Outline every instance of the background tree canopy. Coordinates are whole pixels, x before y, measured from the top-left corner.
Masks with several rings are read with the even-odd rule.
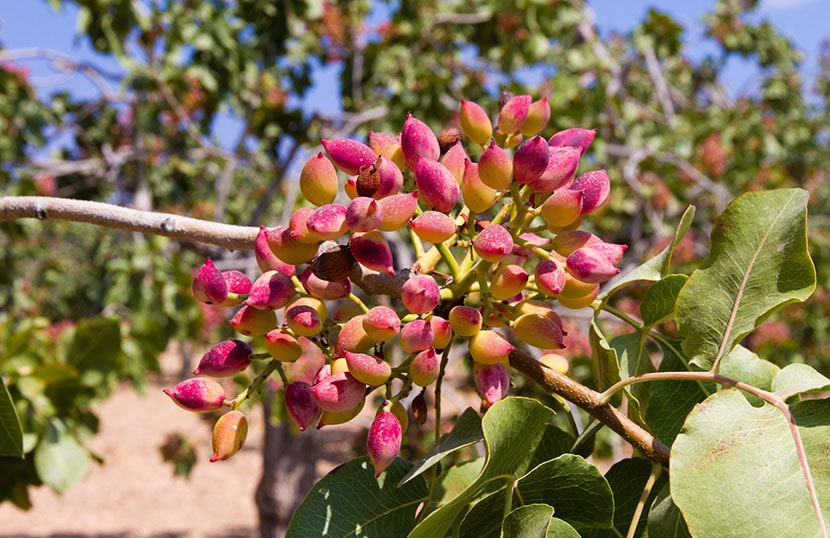
[[[93,200],[237,224],[274,226],[282,222],[298,202],[298,168],[323,139],[377,130],[397,134],[408,111],[435,127],[456,119],[458,99],[471,99],[494,111],[502,89],[549,97],[553,130],[578,126],[598,130],[586,162],[606,168],[618,194],[595,221],[596,231],[612,242],[628,244],[631,266],[667,245],[686,206],[697,205],[697,222],[674,256],[689,269],[708,252],[706,227],[735,195],[750,190],[799,186],[810,191],[810,248],[818,270],[819,288],[803,309],[782,310],[744,344],[782,363],[803,362],[830,373],[830,227],[826,215],[830,214],[830,45],[822,49],[813,84],[805,86],[799,51],[769,22],[754,16],[755,0],[719,0],[704,19],[710,52],[693,60],[684,41],[683,25],[654,8],[626,35],[600,35],[583,1],[523,1],[508,11],[496,0],[473,0],[437,3],[401,2],[271,0],[144,2],[129,0],[51,0],[53,7],[78,6],[78,37],[119,64],[116,74],[51,50],[0,49],[0,192],[4,195],[46,195]],[[89,406],[126,378],[140,387],[171,340],[204,342],[231,333],[215,311],[197,306],[188,293],[192,271],[208,254],[223,268],[249,269],[255,262],[245,255],[198,245],[68,223],[0,222],[0,370],[23,422],[25,452],[61,448],[87,463],[90,458],[78,442],[98,428]],[[0,498],[27,506],[26,485],[46,482],[60,490],[77,477],[49,474],[36,456],[20,462],[0,458]],[[46,58],[57,73],[85,76],[99,92],[83,99],[69,92],[37,93],[24,65],[34,58]],[[338,67],[342,114],[307,113],[303,103],[321,66]],[[723,83],[728,61],[737,57],[754,66],[758,91],[735,93]],[[238,129],[234,139],[223,128],[229,115]],[[622,296],[616,306],[631,310],[633,302]]]

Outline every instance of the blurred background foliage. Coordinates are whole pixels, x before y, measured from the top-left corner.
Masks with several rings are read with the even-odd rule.
[[[770,23],[753,16],[756,0],[717,0],[704,20],[710,53],[690,56],[682,24],[653,8],[628,35],[600,35],[583,0],[523,0],[506,10],[497,0],[458,0],[439,3],[299,0],[139,2],[132,0],[50,0],[55,9],[78,6],[77,37],[119,64],[121,72],[111,73],[57,51],[0,49],[0,194],[80,198],[243,225],[278,225],[296,198],[298,169],[323,137],[365,136],[369,130],[398,133],[408,111],[437,129],[456,120],[459,98],[474,100],[495,114],[500,90],[549,96],[553,114],[546,135],[568,127],[597,128],[597,137],[583,166],[607,168],[615,194],[593,222],[599,235],[631,246],[625,257],[630,268],[664,247],[688,204],[698,206],[695,226],[676,254],[679,270],[689,270],[707,253],[708,226],[732,198],[744,191],[799,186],[811,192],[809,242],[819,275],[819,289],[806,305],[787,308],[772,318],[744,344],[777,363],[806,362],[830,374],[830,221],[830,43],[822,49],[816,79],[805,85],[800,52]],[[89,404],[105,398],[119,381],[128,380],[140,389],[159,367],[158,357],[171,341],[204,344],[230,334],[219,313],[201,308],[189,295],[190,274],[208,254],[223,268],[254,269],[249,253],[222,252],[209,247],[61,222],[13,221],[0,225],[0,370],[24,423],[26,452],[35,455],[21,462],[0,458],[0,498],[27,507],[27,485],[45,482],[60,491],[76,477],[54,473],[37,453],[60,449],[86,465],[95,457],[81,447],[98,426]],[[80,98],[67,91],[37,92],[25,66],[37,58],[49,60],[56,72],[86,77],[98,90],[96,97]],[[339,86],[330,90],[343,105],[340,113],[309,112],[305,103],[318,69],[338,68]],[[728,62],[738,56],[753,67],[758,84],[746,92],[734,91],[723,82]],[[571,359],[584,361],[587,350],[578,317],[570,321]],[[638,315],[636,294],[616,299],[619,307]]]

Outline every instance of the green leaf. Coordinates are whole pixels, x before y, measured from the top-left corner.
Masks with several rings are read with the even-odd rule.
[[[667,380],[651,382],[650,404],[645,413],[645,420],[654,435],[666,445],[671,446],[684,423],[688,414],[696,404],[704,400],[717,387],[700,382],[684,380]],[[663,356],[658,372],[688,371],[688,366],[680,355],[680,343],[676,342],[673,347],[662,346]]]
[[[696,536],[722,536],[726,528],[731,536],[757,536],[761,531],[765,536],[790,537],[818,536],[817,514],[813,510],[804,475],[787,419],[778,409],[768,404],[754,408],[737,389],[729,388],[712,395],[691,413],[683,430],[674,443],[671,455],[671,490],[674,501],[683,513],[691,533]],[[825,521],[830,521],[830,458],[830,401],[805,401],[793,407],[792,412],[803,440],[806,455],[822,508]]]
[[[58,419],[52,419],[49,423],[47,430],[34,452],[34,464],[40,479],[45,483],[49,485],[58,493],[63,493],[86,476],[90,461],[90,454],[80,444],[64,423]]]
[[[608,471],[605,476],[610,487],[613,492],[613,528],[595,528],[600,526],[594,525],[592,529],[583,531],[581,535],[591,538],[625,536],[631,524],[633,517],[653,468],[652,464],[643,458],[629,458],[617,462]],[[667,479],[664,472],[657,480],[648,497],[646,507],[650,506],[652,500]],[[646,508],[641,516],[638,527],[644,528],[648,509]],[[609,525],[604,525],[600,527],[609,527]]]
[[[109,371],[114,370],[121,348],[121,333],[118,321],[114,318],[104,317],[99,317],[80,322],[76,327],[74,335],[67,352],[67,363],[74,365],[79,371],[96,370]]]
[[[780,370],[779,366],[759,358],[755,353],[738,344],[722,361],[719,373],[725,376],[767,391],[771,390],[773,380]],[[755,395],[744,393],[745,397],[754,405],[762,405],[762,400]]]
[[[402,477],[412,467],[410,463],[398,457],[378,478],[374,478],[374,469],[368,457],[364,456],[350,461],[336,468],[315,485],[292,516],[286,535],[290,537],[325,536],[350,537],[405,536],[413,527],[418,506],[424,501],[428,493],[425,481],[421,478],[415,479],[402,486],[397,485]]]
[[[800,189],[745,193],[731,203],[717,221],[712,232],[709,257],[691,276],[677,298],[676,319],[680,333],[685,337],[683,348],[694,364],[706,369],[716,365],[745,336],[772,313],[788,303],[805,300],[813,292],[816,282],[815,269],[807,251],[806,232],[806,204],[809,193]]]
[[[422,473],[453,452],[465,447],[482,441],[484,437],[481,424],[481,418],[477,412],[471,408],[467,408],[459,417],[449,434],[443,437],[439,443],[429,454],[412,468],[401,481],[401,485]]]
[[[643,323],[647,328],[657,324],[673,314],[678,294],[688,279],[688,276],[680,274],[675,274],[667,276],[653,284],[647,292],[640,307],[641,315]]]
[[[570,451],[574,444],[575,440],[571,434],[551,424],[548,424],[530,460],[529,467],[532,468],[544,462],[555,458]]]
[[[653,372],[654,368],[650,357],[645,348],[646,340],[646,333],[638,332],[621,335],[614,338],[610,343],[619,358],[620,377],[626,378],[642,374]],[[638,416],[647,409],[651,385],[647,383],[638,383],[627,387],[625,391],[630,399],[631,409],[629,415]]]
[[[611,488],[597,468],[578,455],[565,454],[555,459],[545,462],[532,470],[516,482],[511,505],[541,503],[553,506],[557,517],[574,526],[610,527],[614,514],[614,503]],[[497,536],[505,504],[503,489],[489,495],[474,505],[461,524],[460,536],[484,538],[488,536]]]
[[[599,326],[595,317],[591,322],[589,334],[589,340],[591,347],[593,360],[592,361],[594,372],[594,380],[597,386],[600,391],[608,388],[621,380],[620,368],[617,356],[617,352],[610,346]],[[612,397],[610,404],[616,406],[620,405],[622,396],[619,392]]]
[[[502,538],[546,538],[549,526],[554,513],[553,507],[545,504],[529,504],[512,510],[504,519],[502,523]]]
[[[533,399],[516,397],[509,397],[491,406],[482,420],[485,447],[487,451],[486,461],[478,478],[455,498],[431,513],[412,530],[410,538],[443,536],[467,505],[471,502],[492,482],[498,480],[505,481],[509,477],[522,473],[528,461],[528,456],[538,444],[547,423],[553,415],[553,411]]]
[[[430,501],[430,509],[433,510],[446,504],[463,492],[466,488],[470,486],[480,474],[486,459],[482,457],[475,460],[460,463],[452,466],[439,476],[432,487]]]
[[[599,297],[602,301],[616,291],[635,281],[660,281],[669,271],[673,252],[690,228],[695,214],[695,206],[689,206],[681,217],[675,234],[671,243],[655,256],[625,275],[615,282],[613,286],[602,293]]]
[[[664,538],[692,538],[690,534],[682,514],[673,501],[670,494],[670,484],[666,483],[660,490],[655,498],[648,515],[647,530],[649,536]]]
[[[807,393],[827,391],[830,387],[830,380],[809,366],[804,364],[790,364],[778,372],[772,382],[771,387],[772,391],[783,399],[788,400],[794,396]]]
[[[580,538],[578,531],[565,521],[554,517],[550,522],[547,533],[546,538]]]
[[[6,385],[2,377],[0,377],[0,457],[6,456],[24,458],[22,426],[13,401]]]

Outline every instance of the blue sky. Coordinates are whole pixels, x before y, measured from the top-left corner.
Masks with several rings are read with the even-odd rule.
[[[63,51],[77,59],[91,62],[102,69],[118,71],[120,67],[112,60],[97,54],[82,40],[75,36],[76,9],[69,9],[57,14],[46,0],[0,0],[0,42],[6,50],[28,47],[43,47]],[[702,14],[714,4],[713,0],[592,0],[590,4],[596,15],[596,20],[601,32],[627,32],[640,20],[650,7],[669,12],[687,28],[686,36],[691,55],[704,54]],[[771,19],[776,27],[796,43],[804,53],[803,69],[809,79],[816,74],[819,45],[822,39],[830,37],[830,0],[762,0],[759,16]],[[33,81],[40,90],[48,92],[66,88],[80,96],[94,96],[98,94],[94,86],[82,77],[67,78],[55,75],[45,61],[27,63],[32,69]],[[312,107],[330,111],[339,104],[331,98],[330,88],[336,84],[336,71],[328,68],[318,75],[319,88],[306,98],[306,102]],[[750,73],[736,60],[727,81],[734,88],[741,87]]]

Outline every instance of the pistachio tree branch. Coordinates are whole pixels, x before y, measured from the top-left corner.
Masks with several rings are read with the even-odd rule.
[[[252,249],[258,232],[258,228],[218,223],[166,213],[143,211],[105,203],[62,198],[29,196],[2,196],[0,200],[0,222],[31,218],[42,220],[58,220],[88,223],[109,228],[125,230],[214,245],[232,250],[243,249]]]
[[[212,222],[170,214],[144,211],[97,202],[46,197],[26,197],[0,196],[0,222],[29,218],[44,220],[51,219],[94,224],[99,226],[164,236],[176,239],[205,243],[231,249],[253,249],[258,228]],[[669,449],[613,406],[602,403],[602,395],[567,377],[546,368],[538,361],[523,351],[517,350],[510,354],[510,365],[530,378],[548,392],[557,394],[583,409],[620,435],[648,459],[667,467],[669,463]],[[400,297],[400,287],[406,279],[366,271],[354,270],[351,276],[355,284],[368,294],[385,294]]]

